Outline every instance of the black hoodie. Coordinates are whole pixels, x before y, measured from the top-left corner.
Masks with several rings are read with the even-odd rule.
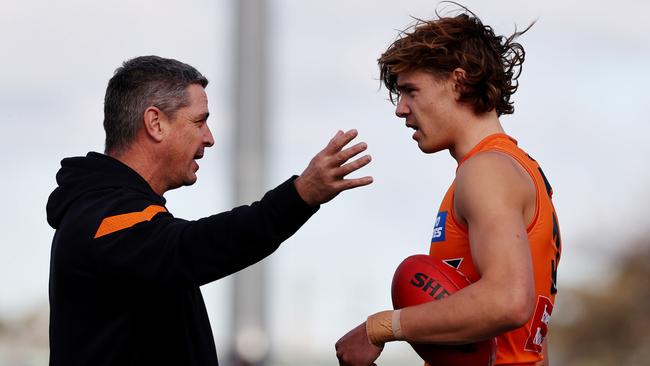
[[[50,277],[50,365],[218,365],[217,357],[210,325],[199,286],[229,275],[257,262],[275,251],[280,243],[292,235],[319,208],[308,206],[297,194],[292,178],[270,191],[258,202],[195,221],[188,221],[176,218],[166,210],[164,198],[156,194],[140,175],[117,160],[91,151],[87,156],[64,159],[56,177],[58,186],[50,196],[47,205],[47,221],[56,231],[52,243]]]

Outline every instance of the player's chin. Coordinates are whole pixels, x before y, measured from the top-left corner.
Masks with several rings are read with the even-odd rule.
[[[434,153],[440,150],[438,150],[424,143],[418,142],[418,147],[423,153],[428,154]]]
[[[443,148],[437,144],[433,143],[429,143],[428,144],[426,140],[422,140],[418,141],[418,147],[423,153],[430,154],[438,152],[442,150],[443,150]]]

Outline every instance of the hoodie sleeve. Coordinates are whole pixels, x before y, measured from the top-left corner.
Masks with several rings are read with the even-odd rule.
[[[231,274],[259,261],[275,251],[281,243],[295,233],[319,208],[307,205],[299,196],[293,183],[295,176],[264,195],[262,199],[248,206],[241,206],[228,211],[194,221],[179,220],[166,212],[156,212],[151,219],[122,230],[109,233],[93,239],[92,261],[98,276],[113,280],[120,280],[134,285],[143,284],[164,287],[196,287]]]

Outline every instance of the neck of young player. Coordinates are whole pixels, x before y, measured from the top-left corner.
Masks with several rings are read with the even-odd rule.
[[[463,118],[459,118],[456,131],[453,145],[449,150],[453,158],[459,163],[470,151],[475,146],[486,137],[491,135],[505,132],[499,120],[495,110],[480,114],[477,114],[472,111],[468,111],[464,114]]]

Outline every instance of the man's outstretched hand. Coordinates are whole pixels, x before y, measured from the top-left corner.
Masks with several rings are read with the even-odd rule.
[[[349,174],[367,165],[371,160],[371,155],[365,155],[351,162],[349,160],[367,149],[367,144],[363,141],[350,147],[344,148],[359,134],[353,129],[346,132],[338,131],[336,135],[329,141],[328,145],[313,158],[307,167],[294,183],[299,194],[306,203],[312,205],[318,205],[330,201],[342,191],[370,184],[373,180],[372,176],[350,179],[343,179]]]

